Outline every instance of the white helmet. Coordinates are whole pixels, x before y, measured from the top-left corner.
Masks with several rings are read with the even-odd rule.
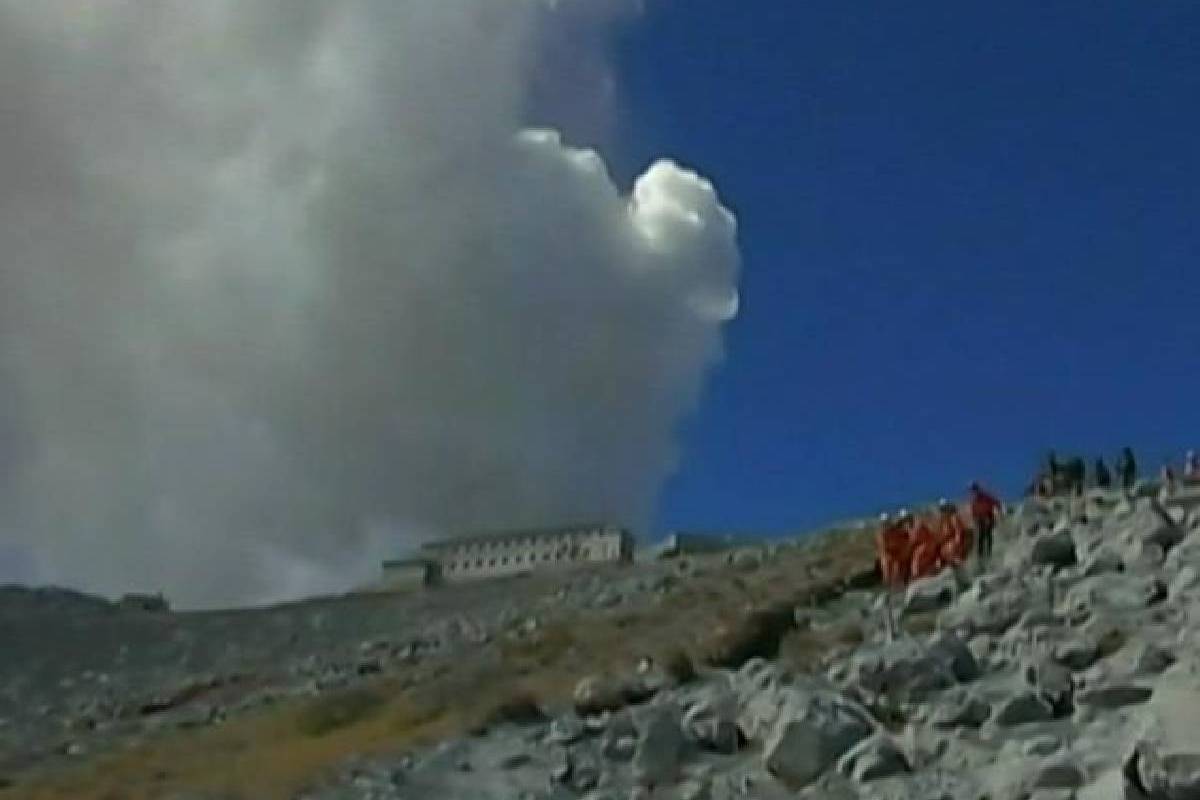
[[[887,512],[883,512],[879,515],[878,519],[880,523],[886,523],[891,520],[891,516]]]
[[[900,519],[906,519],[912,516],[910,511],[906,508],[901,508],[896,515]]]
[[[938,506],[941,508],[946,508],[952,505],[947,498],[943,497],[938,500]]]

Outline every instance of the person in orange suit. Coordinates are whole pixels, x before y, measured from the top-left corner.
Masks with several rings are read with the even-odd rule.
[[[881,514],[876,543],[882,577],[885,584],[893,587],[902,585],[908,580],[909,537],[906,525],[906,512],[902,511],[894,520],[887,513]]]
[[[939,514],[937,522],[938,528],[937,533],[940,544],[942,560],[946,565],[959,566],[964,562],[970,553],[970,535],[967,527],[954,505],[950,503],[946,498],[939,500]]]
[[[942,563],[939,540],[933,528],[925,518],[917,518],[912,528],[911,539],[912,557],[910,571],[910,579],[914,580],[935,574],[941,569]]]

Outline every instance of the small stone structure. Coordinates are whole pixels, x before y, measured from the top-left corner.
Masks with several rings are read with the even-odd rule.
[[[169,602],[163,594],[159,593],[154,594],[142,593],[127,593],[121,597],[118,603],[119,607],[124,609],[151,612],[166,612],[170,610]]]
[[[449,582],[515,575],[535,571],[601,563],[628,563],[633,559],[633,536],[624,528],[601,524],[587,524],[539,530],[519,530],[478,534],[429,543],[422,548],[427,560],[437,564],[442,578]]]
[[[387,591],[424,588],[441,582],[441,566],[437,561],[426,558],[412,558],[391,560],[383,562],[383,576],[380,589]]]
[[[744,540],[740,543],[729,535],[718,535],[676,532],[667,536],[656,548],[655,554],[659,558],[673,558],[693,554],[713,553],[732,549],[742,544],[746,544]]]

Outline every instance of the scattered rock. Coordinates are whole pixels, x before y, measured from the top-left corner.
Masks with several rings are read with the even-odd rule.
[[[934,727],[943,730],[958,727],[979,728],[991,717],[992,709],[988,703],[971,692],[963,691],[945,697],[931,718],[931,722]]]
[[[1082,786],[1086,779],[1081,769],[1073,762],[1060,759],[1056,759],[1039,766],[1034,783],[1035,788],[1044,789],[1073,789]]]
[[[794,788],[805,786],[821,774],[851,747],[871,734],[873,728],[866,710],[833,693],[787,687],[775,698],[780,701],[779,712],[774,729],[765,743],[764,764],[769,772]]]
[[[1193,686],[1159,685],[1148,708],[1149,714],[1145,729],[1137,743],[1134,758],[1139,787],[1153,800],[1194,800],[1200,796],[1200,735],[1200,691]]]
[[[993,717],[996,724],[1002,727],[1009,727],[1036,722],[1048,721],[1053,718],[1053,712],[1049,704],[1038,695],[1031,692],[1023,692],[1007,699],[998,706]]]
[[[903,614],[913,614],[936,610],[950,605],[958,593],[959,588],[953,571],[945,570],[938,575],[914,581],[907,589],[902,610]]]
[[[908,771],[909,766],[904,756],[888,736],[876,734],[860,742],[845,753],[838,762],[837,768],[839,772],[860,783],[872,781]]]
[[[1031,563],[1038,565],[1045,565],[1057,568],[1063,568],[1071,566],[1077,563],[1075,543],[1070,530],[1062,529],[1036,538],[1031,553]]]
[[[1076,696],[1076,701],[1079,705],[1108,709],[1131,705],[1144,703],[1150,700],[1153,693],[1152,689],[1140,686],[1122,685],[1116,685],[1089,689],[1081,692]]]
[[[678,707],[671,703],[650,707],[640,728],[633,763],[634,774],[640,782],[656,786],[673,783],[677,778],[684,745]]]
[[[737,700],[733,693],[723,687],[714,687],[697,699],[684,715],[683,727],[688,738],[703,748],[719,753],[732,754],[737,752],[741,743],[741,734],[737,724],[738,711]]]

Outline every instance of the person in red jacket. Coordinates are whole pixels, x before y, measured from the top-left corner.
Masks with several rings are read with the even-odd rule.
[[[969,489],[970,495],[969,499],[971,513],[977,539],[977,555],[981,561],[989,559],[993,548],[993,532],[997,519],[1003,508],[1002,504],[992,495],[983,489],[978,482],[971,482]]]

